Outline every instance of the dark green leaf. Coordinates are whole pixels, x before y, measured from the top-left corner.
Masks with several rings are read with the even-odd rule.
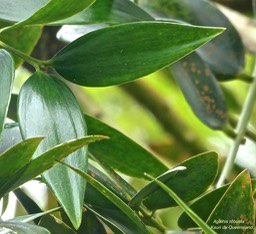
[[[228,185],[227,185],[212,191],[202,197],[192,204],[190,207],[193,211],[197,214],[206,222],[208,218],[216,205],[227,189]],[[182,213],[178,221],[178,225],[183,229],[187,229],[192,228],[197,226],[194,222],[186,213]]]
[[[0,137],[1,137],[5,120],[7,114],[9,102],[10,102],[11,95],[14,78],[14,63],[12,58],[8,52],[2,49],[0,49],[0,71],[1,69],[0,76],[1,89],[0,96]]]
[[[103,23],[108,24],[119,24],[129,22],[145,20],[153,20],[153,18],[143,10],[139,7],[129,0],[106,0],[102,1],[96,1],[92,6],[78,14],[64,20],[52,23],[59,25],[64,25],[71,24],[71,25]]]
[[[93,190],[99,192],[98,194],[104,198],[100,199],[96,199],[96,195],[86,195],[85,200],[86,202],[86,199],[91,199],[97,203],[97,204],[101,204],[97,206],[99,210],[106,211],[105,207],[111,209],[105,212],[114,212],[117,220],[119,216],[123,221],[124,216],[125,218],[125,224],[123,228],[127,229],[125,233],[127,234],[129,233],[133,234],[134,233],[149,234],[149,232],[144,225],[137,214],[124,202],[116,195],[113,193],[105,186],[88,174],[67,164],[63,162],[60,162],[69,168],[73,170],[83,177],[93,188]],[[112,209],[113,205],[117,209]],[[100,207],[101,205],[105,208],[102,209]],[[119,225],[120,229],[123,224]],[[87,189],[90,188],[89,184],[87,188]],[[120,212],[121,209],[121,214]]]
[[[201,194],[206,191],[209,186],[213,183],[217,174],[218,168],[218,158],[216,152],[207,152],[198,155],[187,160],[176,166],[183,166],[187,168],[187,169],[183,171],[179,171],[175,176],[164,184],[169,187],[185,202],[189,201],[196,198]],[[160,188],[148,196],[144,198],[143,202],[149,209],[153,210],[177,205],[175,201],[169,197],[167,193]]]
[[[149,172],[153,175],[157,176],[162,173],[169,169],[163,164],[154,156],[143,148],[127,137],[118,131],[103,123],[89,116],[85,115],[85,119],[87,123],[88,127],[88,134],[92,135],[97,133],[100,134],[105,135],[110,137],[109,141],[101,142],[103,144],[95,144],[90,146],[89,151],[97,160],[102,161],[106,164],[112,168],[121,172],[128,175],[141,178],[144,177],[144,172]]]
[[[214,73],[217,74],[219,79],[233,78],[235,74],[239,72],[244,66],[244,57],[245,51],[240,37],[236,30],[224,14],[209,1],[201,0],[171,0],[173,1],[165,0],[158,0],[154,1],[148,0],[143,0],[138,2],[144,7],[149,8],[159,16],[165,18],[178,19],[196,25],[219,27],[225,27],[227,31],[198,50],[199,54],[208,64]]]
[[[13,232],[10,233],[26,234],[30,233],[43,234],[51,234],[47,229],[34,225],[29,224],[20,222],[5,221],[7,222],[0,222],[0,229],[2,228],[6,229],[4,230],[8,229]],[[7,234],[11,232],[5,232],[2,229],[3,233],[5,233]]]
[[[56,145],[78,137],[82,137],[86,135],[86,125],[80,108],[73,94],[63,82],[56,78],[45,74],[41,72],[36,72],[27,80],[21,89],[19,97],[18,112],[20,126],[22,134],[25,139],[37,135],[45,136],[45,139],[37,150],[38,155]],[[80,176],[62,165],[56,165],[55,167],[43,174],[43,176],[52,191],[68,215],[75,227],[78,227],[81,220],[82,208],[85,187],[86,183]],[[84,171],[87,167],[87,148],[83,147],[65,159],[66,162]]]
[[[193,51],[215,37],[223,31],[223,29],[217,28],[204,28],[164,22],[140,22],[124,24],[105,28],[92,32],[81,37],[68,45],[50,60],[44,63],[51,66],[61,75],[66,79],[77,84],[87,86],[106,86],[125,83],[149,74],[169,65]]]
[[[51,234],[76,234],[76,232],[74,231],[69,227],[62,221],[57,218],[50,215],[44,215],[40,221],[39,225],[45,228],[50,231]]]
[[[151,181],[151,182],[139,191],[132,199],[129,203],[130,206],[135,206],[140,205],[140,204],[143,200],[145,198],[149,196],[154,192],[157,190],[159,190],[159,186],[153,181]],[[165,183],[166,183],[170,180],[175,179],[175,175],[180,171],[185,170],[187,169],[184,167],[176,167],[172,169],[163,174],[156,178],[157,179],[162,182]]]
[[[32,7],[32,9],[39,9],[36,11],[32,12],[32,14],[27,18],[22,21],[17,23],[12,27],[18,27],[30,25],[44,24],[48,23],[67,18],[83,10],[91,5],[95,0],[82,0],[84,1],[76,0],[70,1],[68,5],[66,1],[67,0],[51,0],[46,3],[44,0],[45,5],[39,4],[41,8],[37,8],[39,6],[35,4],[31,5],[36,7]],[[5,13],[3,8],[3,15],[6,16],[6,11]]]
[[[26,140],[14,146],[0,155],[0,199],[6,192],[6,183],[7,185],[9,180],[10,180],[26,166],[30,161],[32,157],[38,146],[42,140],[42,139],[43,138],[39,137],[38,138],[34,138]]]
[[[184,58],[170,67],[173,75],[180,87],[187,101],[198,118],[208,126],[214,129],[220,129],[224,126],[227,121],[227,109],[223,94],[221,89],[210,69],[196,53],[193,53],[188,56]]]
[[[211,214],[207,221],[207,222],[212,228],[220,233],[225,234],[240,234],[244,232],[244,230],[249,234],[254,234],[255,221],[254,200],[253,201],[252,188],[251,181],[249,172],[247,170],[243,170],[230,185],[227,190],[217,204]]]
[[[41,35],[42,31],[42,27],[38,26],[30,26],[32,27],[15,28],[17,29],[9,30],[7,31],[2,33],[0,39],[5,43],[22,52],[26,54],[30,54],[37,43]],[[17,67],[22,64],[22,60],[16,56],[14,56],[14,59],[16,67]]]

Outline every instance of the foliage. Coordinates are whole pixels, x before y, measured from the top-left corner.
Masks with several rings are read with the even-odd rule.
[[[250,164],[233,166],[238,148],[245,137],[255,140],[255,134],[248,128],[255,98],[256,82],[245,68],[246,50],[236,29],[221,11],[211,2],[204,0],[159,0],[155,1],[145,0],[134,1],[126,0],[89,0],[68,2],[63,0],[15,1],[0,0],[0,82],[1,86],[0,121],[0,194],[3,218],[10,192],[16,195],[27,213],[8,220],[0,219],[0,233],[92,233],[102,234],[109,233],[187,233],[191,232],[220,233],[253,233],[255,218],[254,202],[255,182]],[[107,98],[114,94],[113,101],[128,100],[127,93],[133,98],[130,105],[139,106],[140,111],[135,109],[130,111],[129,104],[124,106],[125,114],[123,122],[129,122],[129,114],[134,117],[133,128],[138,121],[149,133],[151,140],[155,145],[165,141],[171,142],[167,154],[153,147],[146,149],[137,140],[110,126],[104,118],[115,122],[115,110],[111,109],[108,117],[101,118],[94,110],[98,108],[97,99],[105,107]],[[36,58],[30,52],[36,51],[46,29],[62,27],[57,37],[68,43],[53,56]],[[50,208],[39,206],[37,199],[23,189],[23,184],[36,179],[46,186],[50,198],[46,202],[55,203]],[[250,89],[246,104],[235,99],[236,90],[231,90],[223,81],[236,82],[245,78]],[[212,137],[220,142],[231,138],[234,142],[224,168],[220,162],[224,154],[220,144],[209,144]],[[14,88],[23,78],[18,75],[22,66],[30,66],[29,76],[15,95]],[[160,211],[164,208],[169,210],[178,206],[184,211],[165,215]],[[181,90],[193,113],[178,98],[177,87]],[[240,123],[231,118],[244,105]],[[172,227],[166,220],[176,220],[178,226]],[[167,98],[176,101],[174,111]],[[145,126],[150,118],[150,127]],[[218,134],[216,129],[227,135]],[[117,123],[119,130],[123,123]],[[68,27],[68,35],[64,30]],[[140,184],[135,186],[134,181]]]

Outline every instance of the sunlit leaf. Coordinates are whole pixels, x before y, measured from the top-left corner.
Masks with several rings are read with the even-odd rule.
[[[86,125],[80,108],[73,94],[63,82],[53,76],[47,75],[41,72],[36,72],[28,79],[22,87],[20,92],[18,110],[19,122],[22,134],[25,139],[38,135],[45,136],[45,139],[37,150],[37,156],[50,148],[56,145],[72,139],[78,138],[86,135]],[[85,187],[86,183],[80,176],[62,165],[58,165],[43,174],[44,179],[70,218],[74,226],[78,227],[81,220],[82,208]],[[66,162],[84,171],[87,167],[87,148],[83,147],[65,159]]]
[[[66,79],[77,84],[87,86],[106,86],[125,83],[136,79],[156,71],[173,63],[196,49],[215,37],[223,31],[223,29],[217,28],[205,28],[177,24],[165,22],[149,22],[140,22],[124,24],[105,28],[92,32],[81,37],[65,47],[50,60],[45,62],[47,65],[51,66],[62,76]]]
[[[5,120],[7,114],[9,102],[10,102],[11,95],[14,78],[14,63],[12,58],[10,54],[6,51],[2,49],[0,49],[0,71],[1,69],[0,76],[1,89],[0,96],[0,137],[1,137]]]
[[[203,61],[196,53],[192,53],[192,54],[184,58],[170,67],[172,73],[174,77],[182,91],[187,101],[198,118],[208,126],[214,129],[218,129],[222,128],[227,121],[227,109],[223,93],[215,77],[212,73],[208,66]]]
[[[87,123],[88,127],[88,134],[92,135],[97,133],[98,134],[109,136],[111,138],[107,141],[103,142],[103,141],[99,144],[96,143],[89,148],[89,152],[96,158],[100,161],[102,161],[106,164],[112,168],[128,175],[141,178],[144,177],[144,172],[151,172],[152,174],[157,176],[162,173],[169,169],[162,163],[153,155],[149,152],[127,137],[120,132],[109,126],[89,116],[85,115],[85,119]]]
[[[212,228],[217,231],[221,230],[221,233],[226,234],[241,234],[245,229],[247,234],[254,234],[255,220],[254,201],[252,193],[252,188],[250,176],[249,172],[247,170],[243,170],[230,185],[227,190],[221,198],[208,219],[207,222]]]

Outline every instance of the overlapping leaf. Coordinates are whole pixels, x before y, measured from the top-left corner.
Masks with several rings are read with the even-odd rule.
[[[218,9],[210,1],[202,0],[171,0],[173,1],[165,0],[158,0],[154,1],[146,0],[139,1],[140,5],[153,12],[159,17],[181,20],[192,24],[197,25],[219,27],[225,27],[226,31],[221,35],[210,42],[198,50],[199,54],[207,63],[215,74],[217,74],[219,79],[226,79],[233,78],[244,66],[244,62],[245,52],[243,44],[239,35],[234,27],[223,13]]]
[[[89,148],[89,152],[96,158],[109,166],[114,169],[131,176],[142,178],[144,177],[144,172],[149,172],[156,176],[164,172],[169,169],[162,163],[153,155],[149,152],[127,137],[120,132],[101,122],[89,116],[85,115],[85,119],[88,125],[88,134],[99,134],[108,136],[111,138],[107,141],[103,142],[103,141],[99,144],[96,143]]]
[[[10,54],[6,51],[2,49],[0,49],[0,71],[1,69],[0,76],[1,89],[0,96],[0,137],[1,137],[4,125],[5,120],[7,113],[10,100],[14,78],[14,63],[12,58]]]
[[[21,90],[19,97],[19,102],[18,113],[20,126],[22,134],[25,139],[35,136],[45,136],[45,139],[37,150],[37,155],[42,153],[55,145],[77,138],[82,137],[86,135],[86,125],[82,114],[78,104],[74,96],[65,84],[58,79],[40,72],[36,72],[26,81]],[[85,186],[85,181],[78,175],[62,165],[56,165],[55,167],[43,174],[43,176],[56,197],[67,213],[75,227],[78,227],[81,220],[82,208]],[[82,148],[65,159],[66,162],[84,171],[87,167],[87,147]]]
[[[211,28],[190,26],[164,22],[149,22],[140,22],[124,24],[101,29],[87,34],[71,43],[64,48],[50,60],[46,62],[46,65],[52,66],[58,73],[66,79],[77,84],[87,86],[106,86],[126,83],[156,71],[173,63],[196,49],[212,39],[223,31],[219,28]]]
[[[172,174],[168,174],[161,176],[161,180],[177,194],[182,200],[186,202],[194,199],[207,190],[207,189],[213,182],[217,174],[218,168],[218,161],[217,154],[213,152],[207,152],[191,158],[183,162],[178,165],[186,168],[186,170],[178,171],[175,176],[169,176]],[[130,203],[130,204],[134,205],[139,204],[140,201],[150,209],[153,210],[177,205],[175,201],[171,199],[165,191],[158,187],[157,190],[155,184],[149,183],[149,188],[145,188],[138,192],[133,198]],[[139,196],[139,199],[135,198]],[[149,191],[152,192],[152,193],[147,192]],[[165,179],[166,176],[167,182]]]
[[[207,65],[196,53],[192,53],[192,54],[184,58],[180,61],[170,67],[172,73],[174,77],[182,91],[187,101],[190,105],[192,109],[199,119],[203,122],[210,127],[214,129],[218,129],[222,128],[225,124],[227,120],[227,109],[225,101],[224,96],[220,87],[211,71]]]

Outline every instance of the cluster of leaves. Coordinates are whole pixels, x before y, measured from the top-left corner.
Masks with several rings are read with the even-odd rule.
[[[224,97],[217,80],[229,79],[239,74],[244,65],[244,50],[238,34],[226,18],[210,2],[201,0],[159,1],[142,1],[137,5],[128,0],[103,0],[94,2],[93,0],[74,0],[68,4],[64,0],[38,1],[29,0],[24,2],[0,0],[0,70],[1,95],[0,112],[1,148],[0,165],[0,198],[4,199],[9,192],[14,191],[30,215],[0,222],[3,232],[32,233],[106,233],[106,227],[117,233],[150,233],[156,230],[163,232],[167,230],[154,215],[155,210],[179,205],[185,210],[178,222],[181,229],[200,228],[206,233],[214,233],[223,227],[222,223],[215,220],[236,221],[229,225],[225,233],[241,233],[241,229],[253,234],[254,219],[253,196],[255,185],[247,170],[239,174],[233,182],[218,189],[213,189],[204,194],[215,181],[218,171],[218,155],[214,152],[206,152],[182,162],[171,170],[153,155],[117,130],[82,112],[75,97],[65,82],[69,81],[82,86],[98,87],[124,84],[167,67],[173,74],[194,112],[205,124],[214,129],[224,129],[227,123],[227,109]],[[42,26],[100,24],[106,26],[78,38],[59,51],[55,56],[47,60],[41,60],[28,56],[41,36]],[[62,217],[62,222],[49,215],[53,210],[43,212],[18,187],[24,183],[37,177],[45,183],[60,205],[59,211]],[[36,69],[22,87],[18,96],[17,110],[13,111],[12,104],[17,98],[12,92],[16,68],[20,66],[23,60]],[[132,177],[154,180],[138,191],[117,174],[117,171]],[[227,27],[227,31],[217,38],[211,40],[223,32],[223,27]],[[16,122],[6,123],[8,115]],[[197,199],[189,208],[185,203]],[[35,220],[35,224],[27,224],[30,220]],[[203,7],[205,11],[197,13]]]

